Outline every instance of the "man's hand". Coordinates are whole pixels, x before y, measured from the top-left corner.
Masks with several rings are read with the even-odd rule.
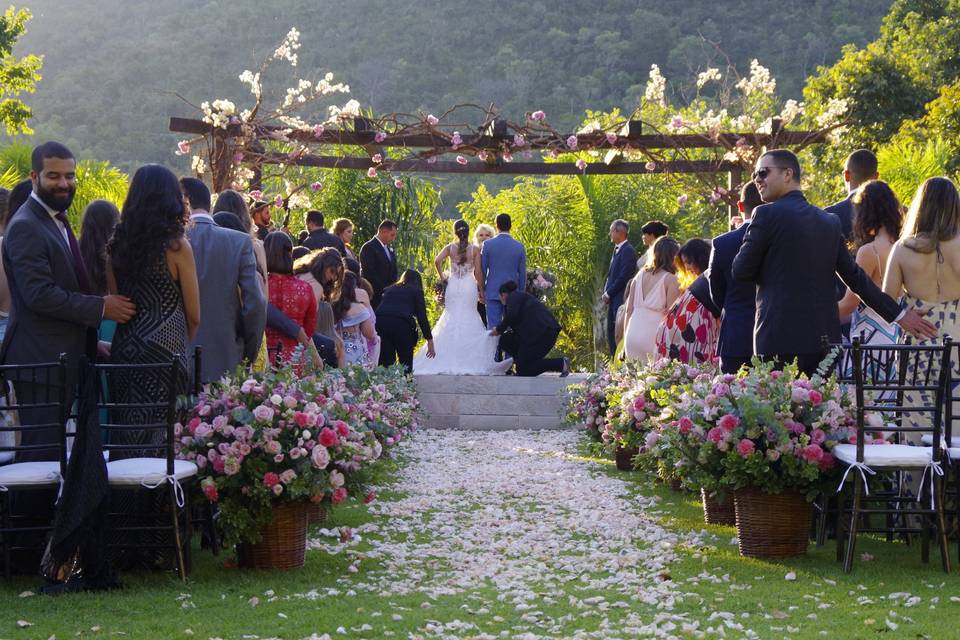
[[[132,319],[136,312],[136,307],[132,301],[125,296],[119,295],[108,295],[103,297],[104,303],[103,319],[113,320],[119,323],[124,323]]]
[[[499,333],[497,329],[495,328],[491,330],[490,330],[488,334],[489,335],[494,337],[499,335]]]
[[[929,313],[929,310],[921,313],[914,309],[909,309],[896,323],[913,336],[918,339],[932,339],[938,337],[937,328],[923,317]]]
[[[601,299],[603,303],[603,304],[608,305],[610,301],[610,298],[606,292],[605,291],[602,295]]]

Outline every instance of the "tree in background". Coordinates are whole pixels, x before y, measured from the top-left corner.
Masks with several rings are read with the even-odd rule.
[[[34,93],[35,85],[41,78],[39,71],[42,65],[42,57],[31,54],[18,58],[13,55],[13,48],[17,41],[26,31],[26,23],[33,17],[28,9],[17,10],[10,5],[0,18],[0,120],[5,124],[7,135],[28,134],[34,133],[27,123],[33,112],[18,96],[24,93]]]

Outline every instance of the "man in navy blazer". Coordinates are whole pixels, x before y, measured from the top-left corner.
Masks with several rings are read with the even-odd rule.
[[[636,251],[627,239],[629,231],[629,225],[625,220],[617,219],[610,224],[609,235],[611,243],[615,246],[602,296],[603,303],[608,305],[607,322],[607,332],[610,356],[614,355],[616,350],[615,323],[617,312],[624,301],[624,293],[628,282],[635,274],[637,269]]]
[[[521,293],[525,291],[526,279],[526,256],[523,244],[512,237],[510,233],[512,222],[509,214],[499,214],[495,220],[498,233],[495,237],[485,241],[481,248],[481,268],[482,284],[486,305],[488,328],[492,329],[499,325],[503,317],[504,307],[500,297],[500,287],[507,282],[514,282]]]
[[[762,202],[756,186],[752,181],[743,186],[738,208],[745,221],[739,228],[721,235],[713,239],[708,271],[708,279],[711,298],[716,306],[721,309],[721,315],[718,345],[720,368],[723,373],[734,373],[751,360],[753,353],[753,335],[756,306],[755,302],[756,288],[753,283],[734,280],[731,272],[733,260],[742,245],[753,210]]]
[[[850,256],[842,236],[838,218],[808,203],[800,188],[800,166],[796,155],[785,149],[767,151],[758,159],[753,177],[764,204],[756,208],[742,245],[732,264],[732,274],[735,279],[756,284],[756,320],[754,332],[754,352],[764,358],[783,364],[796,359],[802,372],[812,375],[824,355],[823,335],[833,343],[840,342],[840,322],[835,296],[834,279],[838,274],[851,290],[888,322],[896,322],[908,332],[919,338],[935,338],[937,329],[913,309],[901,311],[898,303],[879,289]]]

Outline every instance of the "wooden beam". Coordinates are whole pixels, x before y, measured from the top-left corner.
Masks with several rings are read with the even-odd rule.
[[[268,154],[263,160],[263,164],[278,164],[336,169],[367,170],[372,167],[381,168],[385,171],[394,172],[476,174],[535,175],[612,175],[666,173],[704,173],[727,172],[739,169],[739,164],[728,162],[698,161],[676,161],[660,163],[652,170],[647,169],[645,163],[626,162],[610,165],[601,162],[588,164],[584,171],[579,170],[574,163],[566,162],[547,163],[539,162],[502,162],[492,165],[474,160],[465,164],[448,161],[429,162],[421,159],[399,160],[377,165],[368,158],[331,156],[305,155],[297,159],[291,159],[287,154]]]
[[[617,143],[609,144],[604,133],[562,134],[559,139],[551,135],[532,136],[526,140],[532,148],[556,148],[565,150],[558,145],[571,135],[577,135],[578,145],[599,148],[620,148],[627,146],[636,149],[706,148],[731,148],[741,139],[753,146],[765,146],[775,141],[777,145],[795,145],[825,142],[827,138],[826,133],[778,130],[777,135],[749,133],[723,133],[715,140],[705,135],[693,134],[668,135],[658,134],[639,134],[640,128],[631,126],[628,135],[618,137]],[[288,136],[289,140],[338,145],[365,146],[376,144],[381,147],[434,148],[454,150],[447,137],[437,134],[387,135],[383,142],[375,143],[375,131],[349,131],[332,129],[323,131],[319,136],[310,131],[293,131]],[[239,125],[232,125],[226,129],[216,129],[201,120],[171,117],[169,127],[171,131],[199,135],[211,134],[229,137],[240,135]],[[496,151],[504,141],[502,137],[485,135],[462,135],[462,146]],[[260,126],[257,131],[258,136],[268,140],[283,128],[274,126]]]

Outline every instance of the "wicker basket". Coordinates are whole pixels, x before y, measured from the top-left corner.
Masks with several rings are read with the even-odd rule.
[[[716,496],[710,496],[706,489],[701,489],[701,493],[703,505],[704,519],[707,524],[734,526],[736,523],[734,503],[732,496],[727,494],[724,500],[720,501]]]
[[[631,471],[635,470],[632,460],[638,454],[639,450],[638,448],[625,448],[618,445],[615,452],[615,457],[616,469],[624,471]]]
[[[322,524],[326,519],[327,512],[322,503],[311,503],[307,505],[308,525]]]
[[[308,505],[303,503],[284,503],[273,507],[273,520],[264,528],[262,541],[255,543],[246,543],[238,545],[238,559],[240,567],[260,569],[289,569],[303,567],[305,559]]]
[[[799,493],[794,492],[772,495],[753,490],[744,490],[733,493],[740,555],[757,558],[775,558],[796,556],[805,554],[808,546],[813,517],[813,506]]]

